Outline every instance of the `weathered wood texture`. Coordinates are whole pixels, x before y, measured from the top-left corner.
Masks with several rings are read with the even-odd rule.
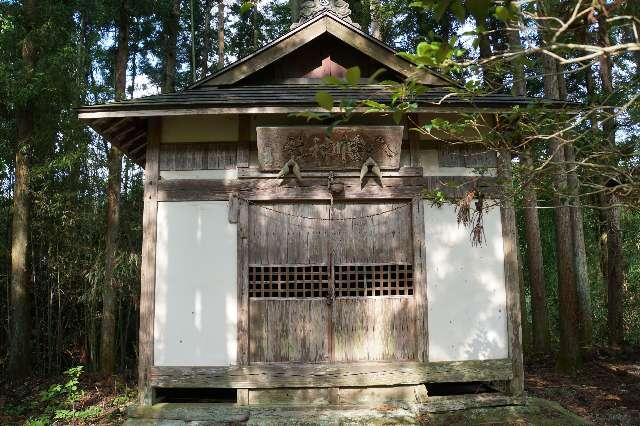
[[[413,245],[411,223],[411,204],[409,200],[394,202],[367,203],[343,202],[336,200],[331,208],[331,224],[330,237],[334,264],[365,263],[382,263],[386,262],[401,263],[413,263]]]
[[[522,343],[520,292],[517,248],[517,231],[515,211],[513,205],[513,201],[510,197],[512,177],[511,154],[507,151],[503,151],[500,155],[498,166],[498,174],[506,183],[505,193],[502,198],[501,215],[502,234],[504,247],[504,269],[507,306],[507,320],[509,356],[512,361],[513,376],[509,383],[509,393],[516,397],[522,396],[524,392],[524,373]]]
[[[495,360],[422,363],[416,362],[362,362],[329,364],[325,363],[311,364],[279,363],[257,364],[245,366],[210,367],[152,367],[150,374],[151,385],[158,387],[193,388],[242,388],[255,389],[333,387],[417,385],[424,383],[510,380],[514,376],[510,359]]]
[[[496,152],[484,150],[482,148],[466,146],[460,142],[459,144],[441,145],[438,151],[439,167],[462,167],[471,168],[496,167]]]
[[[299,217],[320,218],[328,218],[329,204],[313,203],[290,204],[274,203],[250,205],[250,230],[249,264],[254,265],[287,264],[326,264],[329,256],[327,241],[328,222],[320,220],[307,220]]]
[[[414,309],[412,298],[401,298],[385,297],[381,298],[335,299],[333,332],[335,341],[335,361],[390,360],[416,360],[416,343]]]
[[[281,300],[250,300],[250,362],[321,362],[329,360],[329,307],[324,299],[297,300],[292,298]]]
[[[272,362],[289,361],[304,362],[375,360],[413,360],[417,358],[416,316],[413,298],[413,280],[407,276],[411,272],[398,272],[394,265],[411,265],[413,261],[412,202],[405,202],[369,204],[336,202],[332,205],[304,203],[298,204],[258,204],[250,206],[250,265],[290,265],[291,273],[297,271],[297,265],[335,265],[331,269],[347,265],[359,265],[364,272],[366,265],[386,265],[368,272],[341,273],[341,287],[330,300],[306,300],[291,297],[295,292],[276,292],[275,296],[285,297],[278,300],[252,300],[250,306],[250,334],[251,362]],[[282,286],[282,273],[272,277]],[[371,287],[371,296],[364,290],[358,290],[364,286]],[[297,285],[296,279],[290,278],[286,285]],[[403,293],[404,297],[378,296]]]
[[[282,361],[303,362],[320,362],[329,360],[329,309],[324,299],[314,300],[282,299],[278,300],[250,300],[250,362],[278,362]],[[328,222],[320,220],[308,220],[300,217],[328,218],[329,204],[300,203],[302,204],[263,204],[250,206],[249,223],[249,264],[254,265],[294,265],[327,264],[329,256],[327,236]]]
[[[238,144],[234,142],[215,142],[213,143],[162,143],[160,146],[160,171],[167,171],[208,170],[222,170],[236,167],[237,161]]]
[[[237,330],[237,361],[239,365],[246,365],[249,361],[249,313],[248,280],[249,258],[249,229],[251,225],[249,210],[249,206],[246,200],[240,200],[239,204],[237,234],[237,251],[238,285],[237,298],[238,307]]]
[[[230,192],[237,192],[239,197],[251,200],[331,200],[331,194],[328,189],[326,178],[304,178],[301,183],[291,179],[277,179],[261,180],[247,179],[227,181],[215,180],[161,180],[158,186],[158,201],[204,201],[227,200]],[[439,190],[452,197],[461,197],[470,189],[476,186],[489,196],[497,194],[496,179],[491,177],[480,178],[441,176],[383,178],[384,187],[381,187],[370,178],[363,188],[358,178],[340,179],[345,185],[344,193],[334,199],[361,200],[386,199],[410,199],[426,190],[431,191]]]
[[[276,171],[281,169],[288,160],[294,159],[303,170],[325,170],[354,169],[359,170],[368,158],[373,158],[381,169],[397,169],[400,165],[400,155],[403,136],[403,126],[337,126],[327,135],[327,128],[322,126],[288,126],[286,127],[256,127],[259,168],[264,171]]]
[[[408,403],[424,403],[428,401],[427,391],[425,385],[408,385],[404,386],[365,388],[361,387],[327,388],[298,388],[276,389],[263,389],[249,390],[249,405],[310,405],[323,406],[336,404],[341,405],[352,405],[368,406],[381,404]]]
[[[157,221],[158,204],[157,199],[159,176],[159,152],[161,124],[160,119],[154,119],[149,122],[144,186],[143,235],[141,269],[139,340],[138,378],[139,386],[139,400],[141,405],[151,405],[153,401],[153,390],[150,385],[147,373],[153,364],[154,322],[155,290],[156,259]]]
[[[239,140],[237,146],[237,165],[238,169],[248,168],[250,160],[251,134],[252,129],[251,124],[251,116],[244,114],[239,116],[238,121],[238,138]]]
[[[412,208],[411,216],[413,239],[413,272],[414,294],[415,325],[416,347],[416,360],[423,362],[428,361],[428,341],[428,312],[427,289],[426,256],[424,218],[424,204],[421,197],[415,197],[412,201],[411,210]]]
[[[420,165],[415,167],[409,166],[410,158],[406,165],[403,160],[406,154],[401,154],[401,167],[397,170],[381,170],[382,178],[389,177],[423,177],[423,169]],[[309,171],[302,169],[301,173],[302,179],[311,178],[328,178],[330,171],[335,178],[360,178],[360,170],[323,171]],[[246,178],[257,179],[276,179],[279,173],[263,172],[256,168],[252,168],[238,171],[238,179]]]

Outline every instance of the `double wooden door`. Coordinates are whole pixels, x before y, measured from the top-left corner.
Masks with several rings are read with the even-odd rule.
[[[414,294],[422,284],[414,272],[414,228],[411,202],[384,202],[380,203],[333,203],[253,204],[249,207],[248,263],[249,323],[249,362],[329,362],[378,360],[414,360],[418,358],[416,347],[420,331]]]

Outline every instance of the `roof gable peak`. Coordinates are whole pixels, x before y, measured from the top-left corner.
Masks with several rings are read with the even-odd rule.
[[[400,74],[406,78],[412,78],[421,83],[434,86],[457,85],[453,81],[430,70],[420,69],[405,59],[397,56],[394,49],[377,39],[363,32],[358,28],[342,19],[336,12],[330,9],[323,9],[312,18],[304,22],[287,33],[247,56],[196,82],[187,89],[191,89],[205,86],[228,85],[235,84],[249,76],[263,69],[323,35],[328,33],[378,62],[385,68]]]

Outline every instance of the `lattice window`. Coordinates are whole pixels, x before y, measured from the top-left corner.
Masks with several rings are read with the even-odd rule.
[[[413,295],[413,270],[411,264],[383,263],[385,264],[361,264],[339,265],[334,265],[334,275],[335,297],[384,296],[409,296]]]
[[[249,267],[249,297],[254,298],[300,298],[327,297],[329,294],[329,269],[327,265],[271,265],[267,266],[259,265],[253,265]]]

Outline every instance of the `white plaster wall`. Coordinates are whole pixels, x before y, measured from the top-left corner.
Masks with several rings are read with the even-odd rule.
[[[469,229],[456,223],[456,214],[453,206],[432,207],[430,202],[425,201],[425,238],[426,244],[429,350],[429,361],[438,361],[499,359],[508,357],[506,302],[503,243],[499,208],[495,207],[485,213],[484,226],[487,242],[479,247],[473,247],[470,242]]]
[[[154,364],[160,366],[209,366],[234,364],[236,360],[237,306],[236,225],[228,223],[228,203],[223,201],[208,202],[160,202],[158,206],[154,338]]]

